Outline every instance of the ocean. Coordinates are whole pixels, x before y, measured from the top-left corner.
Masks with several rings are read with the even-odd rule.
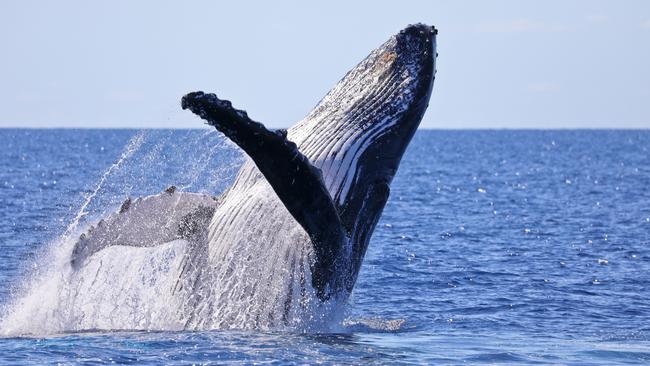
[[[244,158],[236,147],[211,130],[141,130],[0,129],[0,320],[0,364],[305,364],[564,364],[569,365],[650,364],[650,131],[616,130],[519,131],[501,130],[470,131],[418,130],[391,186],[390,198],[368,248],[357,284],[334,332],[303,332],[284,329],[257,331],[228,330],[174,331],[163,329],[89,329],[82,332],[47,332],[53,324],[31,324],[32,334],[12,333],[5,319],[28,323],[35,320],[15,304],[60,252],[61,238],[116,209],[125,198],[157,193],[174,184],[182,190],[218,194],[230,184]],[[33,307],[48,301],[46,291],[31,298]]]

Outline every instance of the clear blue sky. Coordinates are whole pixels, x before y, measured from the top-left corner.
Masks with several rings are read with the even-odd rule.
[[[430,106],[421,126],[431,128],[650,128],[650,1],[363,1],[278,2],[214,1],[46,1],[4,0],[0,4],[0,127],[200,127],[200,121],[179,107],[180,96],[194,90],[213,91],[249,112],[251,117],[272,127],[289,126],[301,119],[352,66],[394,33],[409,23],[424,22],[438,27],[438,73]]]

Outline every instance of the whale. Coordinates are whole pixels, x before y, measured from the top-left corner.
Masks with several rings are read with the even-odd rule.
[[[73,271],[82,271],[103,253],[131,247],[150,251],[173,242],[182,252],[176,268],[170,271],[169,301],[181,304],[177,315],[183,329],[207,329],[222,328],[259,329],[317,322],[349,298],[359,274],[371,237],[389,197],[391,184],[402,158],[428,107],[436,72],[436,29],[423,23],[408,26],[392,36],[346,74],[306,117],[290,128],[273,130],[250,118],[247,113],[214,94],[200,91],[186,94],[181,100],[182,109],[190,111],[231,141],[245,153],[246,159],[230,187],[219,195],[180,191],[172,185],[159,194],[127,200],[115,211],[88,228],[75,242],[70,259]]]

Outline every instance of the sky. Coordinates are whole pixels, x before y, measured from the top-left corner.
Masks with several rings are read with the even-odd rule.
[[[288,127],[303,118],[342,76],[372,50],[408,24],[420,22],[438,27],[438,71],[429,108],[422,122],[422,128],[650,128],[650,1],[586,1],[582,0],[510,1],[258,1],[59,1],[3,0],[0,5],[0,127],[75,127],[190,128],[201,127],[201,121],[180,107],[180,98],[189,91],[202,90],[232,101],[235,107],[247,110],[250,117],[273,128]]]

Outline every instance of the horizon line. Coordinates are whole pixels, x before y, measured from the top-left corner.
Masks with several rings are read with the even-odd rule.
[[[461,131],[497,131],[501,130],[520,131],[578,131],[583,130],[587,131],[606,130],[645,131],[650,130],[650,127],[552,127],[548,128],[540,127],[418,127],[418,130]],[[46,127],[35,127],[29,126],[25,127],[5,126],[0,126],[0,130],[91,130],[131,130],[135,131],[140,130],[206,130],[206,128],[196,127],[121,127],[117,126],[113,127],[90,127],[68,126]],[[280,127],[278,128],[269,128],[270,130],[285,129],[287,127]]]

